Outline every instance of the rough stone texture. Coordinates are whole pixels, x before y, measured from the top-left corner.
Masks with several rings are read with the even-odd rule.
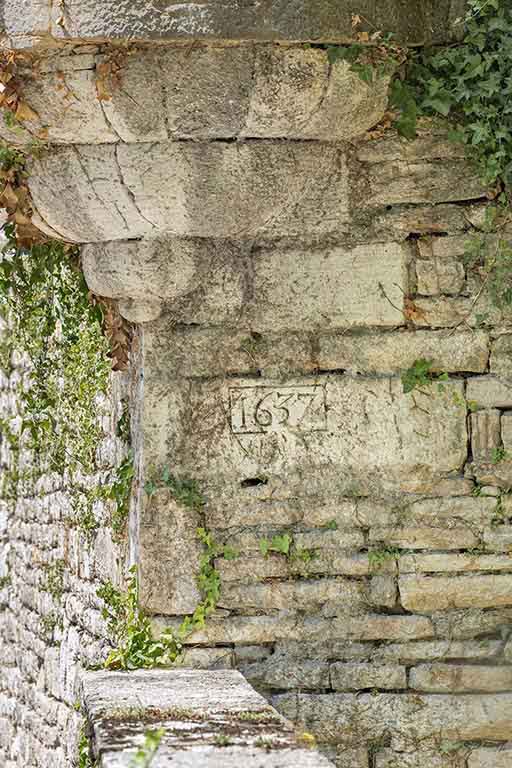
[[[466,768],[465,758],[467,750],[464,749],[458,750],[454,744],[448,742],[440,746],[443,752],[439,752],[421,749],[413,752],[397,752],[387,749],[378,752],[375,758],[376,762],[375,764],[376,768]]]
[[[512,689],[512,668],[508,666],[488,666],[434,664],[430,665],[421,665],[412,669],[409,676],[409,687],[415,690],[439,693],[483,691],[487,692],[508,691]]]
[[[336,663],[331,666],[331,683],[334,690],[346,691],[376,688],[385,690],[407,688],[407,680],[406,669],[403,667],[387,665],[354,664]]]
[[[89,673],[83,676],[81,696],[92,729],[93,749],[101,768],[121,768],[133,765],[134,756],[149,726],[164,728],[164,735],[151,764],[157,768],[170,765],[188,768],[199,765],[214,768],[244,764],[257,768],[263,764],[272,768],[301,765],[307,768],[328,768],[333,764],[316,752],[301,747],[295,739],[292,726],[271,708],[236,671],[159,670],[121,674],[109,672]],[[267,760],[266,743],[271,745],[276,752]],[[218,743],[223,736],[228,744]]]
[[[29,184],[37,212],[51,228],[72,241],[102,241],[161,234],[221,237],[251,237],[256,233],[270,235],[319,234],[345,231],[348,218],[348,174],[343,153],[336,145],[283,142],[212,143],[178,142],[146,145],[126,144],[63,148],[36,161],[32,167]],[[58,190],[67,187],[66,199],[59,198]]]
[[[266,8],[238,1],[228,6],[218,0],[206,4],[201,2],[186,4],[171,2],[156,6],[147,4],[144,0],[116,3],[106,0],[99,5],[93,0],[67,0],[64,8],[54,3],[51,18],[51,34],[58,39],[75,38],[85,39],[124,38],[144,40],[181,38],[190,40],[206,38],[272,40],[306,40],[349,41],[354,33],[351,21],[354,8],[347,2],[300,0],[288,3],[276,0]],[[378,3],[373,0],[362,0],[356,9],[365,19],[364,30],[393,29],[401,41],[413,44],[432,42],[448,42],[458,37],[460,30],[452,24],[463,13],[464,7],[460,0],[444,0],[435,4],[432,0],[404,4],[404,0],[388,0]],[[4,0],[2,5],[3,29],[15,40],[29,34],[35,35],[50,32],[48,5],[40,0],[25,2],[27,15],[20,18],[15,0]]]
[[[118,584],[122,581],[125,546],[114,541],[110,526],[111,502],[97,501],[93,509],[99,526],[94,540],[90,542],[77,524],[76,493],[69,478],[47,468],[41,476],[39,462],[22,437],[22,464],[25,478],[17,483],[17,503],[4,491],[8,472],[14,471],[13,455],[3,433],[0,437],[0,471],[3,481],[0,506],[0,651],[2,662],[0,673],[0,764],[6,768],[68,768],[75,764],[77,737],[84,718],[75,708],[78,691],[78,675],[84,667],[101,664],[110,648],[110,642],[96,591],[103,581],[109,579]],[[115,432],[127,392],[124,374],[113,374],[108,395],[97,398],[98,420],[103,432],[95,474],[82,479],[91,490],[100,488],[125,456],[125,447]],[[0,407],[3,422],[20,434],[21,420],[17,391],[18,384],[28,377],[24,361],[17,358],[10,373],[0,373]],[[62,576],[50,581],[60,571]]]
[[[202,597],[196,583],[196,574],[199,568],[202,548],[197,538],[196,530],[202,522],[198,512],[175,501],[168,490],[160,490],[148,499],[140,518],[139,542],[140,552],[140,578],[147,586],[141,598],[145,609],[152,613],[172,613],[177,614],[192,613]]]
[[[488,462],[492,459],[493,453],[499,448],[501,435],[500,426],[500,412],[494,408],[489,410],[481,411],[471,414],[471,437],[472,453],[474,461],[481,462]]]
[[[477,695],[450,695],[382,694],[375,696],[364,694],[319,694],[284,694],[274,696],[272,700],[275,707],[284,715],[300,722],[322,734],[327,741],[341,742],[349,745],[357,743],[359,739],[378,740],[385,733],[390,732],[392,746],[401,747],[406,746],[412,752],[420,739],[427,748],[428,743],[477,739],[506,740],[510,736],[512,700],[511,694]]]
[[[512,765],[512,750],[506,747],[504,748],[483,748],[472,750],[467,762],[468,768],[510,768]]]
[[[506,380],[488,376],[471,378],[468,382],[467,391],[467,399],[473,401],[483,408],[512,408],[512,383]]]
[[[418,358],[423,357],[432,361],[432,370],[441,372],[450,371],[484,372],[488,361],[488,336],[482,332],[473,333],[462,331],[455,334],[442,331],[417,331],[413,333],[404,331],[400,333],[381,334],[327,335],[320,337],[320,351],[318,357],[318,365],[321,370],[343,369],[357,373],[393,373],[408,369]]]
[[[444,129],[425,124],[411,143],[376,125],[387,108],[387,77],[366,85],[344,62],[329,63],[326,49],[302,45],[306,38],[349,41],[352,14],[365,16],[359,30],[379,28],[440,43],[463,29],[451,24],[465,12],[465,1],[408,3],[403,0],[321,3],[121,3],[68,0],[53,4],[52,32],[60,37],[26,85],[25,97],[40,115],[13,139],[24,144],[47,127],[51,142],[63,144],[33,163],[34,221],[47,233],[86,243],[81,256],[90,290],[118,301],[122,315],[143,325],[136,453],[138,501],[130,528],[130,561],[140,565],[141,597],[157,632],[193,611],[201,597],[196,581],[202,553],[195,527],[205,526],[213,538],[222,595],[203,629],[186,638],[179,691],[168,672],[94,677],[124,704],[139,706],[141,680],[150,681],[147,707],[173,701],[188,709],[202,696],[221,707],[242,683],[224,672],[194,687],[190,667],[241,670],[260,692],[317,734],[338,768],[468,768],[466,761],[491,749],[490,765],[511,733],[512,526],[507,490],[512,484],[511,461],[493,462],[493,449],[510,445],[510,319],[495,307],[475,274],[464,271],[465,241],[484,224],[486,191],[459,146],[447,140]],[[18,622],[3,647],[7,700],[0,699],[0,759],[8,768],[71,767],[62,754],[58,728],[65,731],[78,654],[95,664],[106,645],[104,627],[97,628],[95,568],[110,576],[114,564],[109,534],[102,529],[90,557],[73,542],[72,556],[91,602],[73,585],[65,605],[73,638],[49,649],[33,626],[50,601],[35,590],[28,556],[20,560],[17,598],[8,607]],[[254,723],[227,748],[212,743],[219,731],[186,721],[187,735],[203,739],[179,753],[179,765],[234,766],[248,760],[266,766],[322,764],[288,742],[268,752],[256,744]],[[109,723],[92,708],[91,713],[104,766],[128,765],[145,726]],[[38,22],[18,21],[19,4],[3,3],[15,45],[50,45],[47,7],[38,6]],[[166,466],[176,479],[194,480],[205,502],[193,509],[160,488],[149,497],[141,488]],[[42,529],[37,498],[33,518],[9,529],[11,519],[0,506],[0,540],[28,541],[61,542],[51,526]],[[451,378],[404,393],[401,377],[420,357]],[[162,749],[175,752],[186,727],[182,720],[169,722]],[[110,33],[154,44],[114,49],[103,43]],[[261,541],[288,536],[289,552],[262,553]],[[97,451],[106,472],[111,454],[108,442]],[[16,716],[13,699],[21,688],[22,716]],[[119,66],[118,79],[101,75]],[[11,598],[1,589],[0,608]]]
[[[508,575],[489,575],[459,576],[452,578],[420,576],[404,576],[399,578],[399,587],[403,606],[410,611],[432,612],[452,608],[479,607],[483,608],[498,605],[512,605],[512,574]]]
[[[491,352],[490,368],[491,373],[508,378],[512,377],[512,334],[504,334],[494,341]]]

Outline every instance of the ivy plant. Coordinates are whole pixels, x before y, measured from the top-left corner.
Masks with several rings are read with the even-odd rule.
[[[468,0],[467,16],[457,22],[464,25],[464,38],[461,44],[424,52],[413,59],[406,82],[396,80],[392,89],[392,104],[399,109],[401,115],[397,127],[407,138],[413,138],[416,131],[416,118],[418,114],[448,118],[452,124],[451,139],[463,142],[480,167],[483,179],[489,185],[502,181],[508,189],[512,184],[512,80],[510,76],[512,69],[512,4],[507,0]]]

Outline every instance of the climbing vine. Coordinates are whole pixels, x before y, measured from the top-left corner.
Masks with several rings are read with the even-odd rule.
[[[106,582],[97,590],[97,594],[104,603],[102,614],[116,646],[109,654],[105,662],[105,668],[123,670],[172,666],[178,659],[183,649],[184,640],[192,633],[204,627],[208,616],[215,610],[220,594],[220,577],[215,567],[215,559],[221,557],[232,559],[237,555],[231,548],[215,543],[210,533],[205,528],[197,528],[197,535],[204,547],[196,582],[203,596],[191,616],[186,616],[177,629],[170,627],[165,628],[157,639],[154,635],[150,620],[145,614],[140,605],[137,569],[135,565],[130,568],[125,592],[118,589],[110,582]]]
[[[432,51],[428,50],[412,58],[406,80],[397,79],[393,85],[392,101],[401,113],[398,125],[399,130],[410,139],[415,136],[417,116],[424,115],[448,118],[452,124],[451,139],[464,143],[480,168],[484,181],[490,185],[504,185],[505,189],[512,185],[512,84],[510,76],[512,69],[512,5],[506,0],[468,0],[467,16],[456,23],[463,24],[465,33],[463,43]],[[499,200],[506,202],[503,192]]]

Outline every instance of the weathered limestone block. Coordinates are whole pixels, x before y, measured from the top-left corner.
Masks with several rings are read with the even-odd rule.
[[[221,237],[252,237],[255,233],[271,235],[317,234],[346,231],[348,223],[348,175],[343,151],[333,144],[259,141],[239,144],[186,142],[64,147],[32,163],[29,185],[37,213],[51,228],[72,241],[94,242],[161,234]]]
[[[407,369],[419,358],[432,360],[432,370],[443,372],[468,371],[475,372],[485,372],[489,355],[489,340],[487,334],[479,331],[474,333],[463,331],[452,334],[442,331],[417,331],[413,332],[403,331],[396,333],[324,335],[320,336],[320,351],[318,357],[318,366],[321,370],[342,369],[359,373],[394,373]]]
[[[345,641],[360,640],[370,641],[375,640],[403,641],[430,638],[434,636],[434,629],[430,619],[422,616],[412,616],[369,614],[361,617],[355,616],[326,619],[313,616],[304,618],[301,614],[282,613],[275,616],[255,616],[220,618],[211,617],[205,627],[185,640],[185,644],[200,645],[233,643],[248,644],[255,644],[294,640],[311,641],[341,640]],[[169,622],[155,618],[153,623],[156,631],[163,629]]]
[[[377,696],[350,694],[284,694],[273,697],[272,704],[285,716],[304,723],[327,741],[344,743],[349,745],[362,741],[377,740],[385,734],[391,734],[392,746],[400,748],[405,746],[410,751],[416,749],[420,740],[428,748],[427,740],[439,745],[444,741],[453,741],[479,739],[507,739],[510,734],[512,711],[512,694],[450,696],[445,694],[432,696],[381,694]]]
[[[224,494],[231,488],[240,494],[240,483],[247,479],[277,477],[287,477],[286,488],[302,489],[311,494],[330,485],[333,493],[342,492],[343,486],[371,480],[372,491],[378,486],[397,487],[403,478],[425,480],[460,469],[466,457],[466,434],[465,411],[454,403],[452,395],[463,396],[460,382],[445,383],[445,392],[432,397],[418,394],[415,401],[404,394],[399,380],[353,379],[349,377],[326,376],[319,379],[293,379],[283,387],[262,379],[231,379],[225,382],[202,382],[195,380],[185,385],[177,385],[169,392],[166,384],[149,386],[145,396],[146,458],[148,466],[160,463],[169,453],[176,474],[193,476],[202,484],[208,497],[208,489],[220,484]],[[364,435],[357,430],[362,422],[367,426]],[[146,380],[151,382],[151,371],[146,371]],[[423,437],[416,441],[416,429]]]
[[[315,612],[322,609],[326,604],[334,604],[338,606],[340,612],[349,612],[355,608],[361,609],[364,604],[364,597],[365,593],[364,584],[347,580],[343,581],[339,579],[322,579],[317,580],[282,582],[273,582],[262,584],[249,584],[237,585],[228,583],[224,586],[218,603],[219,607],[245,612],[259,611],[264,612],[270,612],[288,609],[291,605],[296,610]]]
[[[343,746],[338,748],[335,760],[336,768],[369,768],[369,758],[368,749],[364,746],[353,749],[348,749]]]
[[[383,515],[381,520],[373,520],[369,516],[365,525],[386,524],[423,526],[448,528],[470,526],[472,530],[489,526],[496,511],[496,499],[492,497],[459,496],[447,497],[434,498],[421,498],[403,506],[395,517],[385,520]],[[371,514],[371,504],[369,504],[369,514]]]
[[[198,511],[174,501],[169,490],[158,490],[155,494],[145,499],[141,514],[139,526],[139,577],[143,587],[140,598],[145,610],[151,613],[176,614],[192,613],[202,597],[196,583],[200,560],[203,550],[196,534],[196,528],[202,524]]]
[[[512,413],[506,412],[502,413],[501,420],[501,437],[504,449],[507,455],[512,453]]]
[[[217,0],[205,4],[200,2],[185,5],[172,2],[157,6],[149,5],[143,0],[123,0],[119,3],[105,0],[99,5],[95,0],[67,0],[65,7],[55,6],[52,11],[51,33],[58,38],[79,38],[84,40],[112,38],[148,40],[217,38],[222,39],[261,39],[351,41],[353,36],[352,22],[353,6],[346,2],[301,0],[290,2],[275,0],[269,8],[238,2],[228,7]],[[383,2],[364,0],[356,7],[359,14],[372,21],[363,27],[371,32],[375,29],[393,30],[400,41],[412,44],[422,44],[428,42],[447,42],[457,38],[461,30],[452,23],[465,11],[461,0],[443,0],[439,3],[414,1],[405,6],[402,0],[387,0]],[[31,23],[31,13],[40,8],[43,15],[38,27],[40,32],[49,32],[48,7],[40,0],[30,0],[28,20],[14,12],[19,9],[16,0],[5,0],[3,4],[3,28],[16,42],[16,37],[36,33],[35,24]]]
[[[443,529],[426,526],[422,527],[377,527],[370,530],[370,542],[375,543],[383,542],[407,549],[455,549],[472,548],[479,542],[478,534],[467,527]]]
[[[399,577],[399,587],[402,604],[407,610],[425,613],[453,608],[465,608],[475,607],[480,608],[512,605],[512,575],[490,575],[456,576],[451,578],[408,575]]]
[[[439,664],[421,665],[410,670],[409,681],[409,687],[415,690],[438,693],[449,693],[478,691],[487,692],[493,692],[508,691],[512,689],[512,666],[462,665]]]
[[[512,750],[509,746],[505,745],[502,747],[486,747],[473,749],[469,755],[467,764],[468,768],[511,768],[512,764]]]
[[[257,345],[249,330],[274,334],[281,329],[307,329],[372,325],[396,327],[404,322],[400,308],[406,288],[406,249],[398,243],[370,244],[355,247],[299,248],[252,247],[252,242],[173,238],[143,241],[139,251],[133,242],[88,246],[84,250],[84,268],[90,285],[101,294],[117,298],[133,298],[144,303],[148,299],[172,302],[172,316],[155,327],[156,343],[162,347],[169,344],[170,326],[177,321],[192,323],[228,322],[240,329],[244,327],[245,353],[234,343],[231,354],[219,351],[220,361],[214,361],[215,348],[211,349],[212,375],[227,365],[227,373],[239,358],[245,369],[250,361],[247,346],[255,359],[266,358],[265,343]],[[229,334],[213,329],[208,332],[216,335],[223,348],[229,347]],[[183,275],[175,276],[175,269],[179,271],[180,257],[184,260]],[[202,344],[207,335],[197,335],[197,344]],[[148,285],[148,291],[145,297],[141,286]],[[125,277],[127,268],[131,269],[129,279]],[[193,346],[190,355],[193,361]]]
[[[264,557],[260,556],[249,555],[230,561],[222,559],[216,561],[216,567],[221,577],[222,582],[248,582],[261,581],[271,578],[285,578],[291,575],[335,575],[364,576],[370,574],[372,570],[367,554],[351,554],[341,549],[334,547],[315,551],[315,557],[305,565],[299,561],[291,561],[283,557],[275,556]],[[373,603],[377,606],[377,600],[391,600],[391,587],[387,584],[385,592],[377,589],[372,597]],[[396,569],[395,560],[389,560],[381,570],[388,571]]]
[[[97,65],[108,65],[109,56],[80,55],[54,56],[49,65],[41,64],[37,79],[32,78],[29,69],[24,77],[24,99],[40,117],[26,123],[32,134],[41,135],[46,129],[53,143],[74,144],[79,134],[81,143],[146,142],[173,139],[229,139],[241,136],[252,138],[350,139],[365,132],[380,121],[386,111],[390,73],[367,85],[342,59],[330,66],[326,50],[299,47],[285,48],[270,45],[214,47],[177,45],[170,47],[130,49],[124,54],[117,51],[116,83],[103,82]],[[17,143],[29,143],[31,136],[28,131],[17,133],[0,126],[0,132]]]
[[[495,374],[502,377],[508,378],[512,378],[512,334],[505,334],[500,336],[493,342],[491,352],[490,367],[491,373]]]
[[[466,251],[468,242],[471,235],[459,236],[432,236],[418,239],[418,247],[421,258],[428,260],[438,260],[442,261],[449,260],[462,259]]]
[[[463,266],[455,260],[417,260],[416,265],[417,289],[418,294],[425,295],[451,294],[456,295],[462,291],[465,279],[465,274]]]
[[[311,338],[308,333],[290,332],[283,334],[266,333],[265,335],[248,331],[211,328],[204,329],[181,327],[162,337],[153,325],[147,337],[148,343],[146,349],[152,366],[158,365],[171,376],[180,377],[207,377],[261,372],[263,376],[285,378],[293,371],[306,374],[311,373],[316,369],[317,365],[313,358]],[[161,327],[166,328],[163,322]]]
[[[485,531],[484,534],[484,542],[487,549],[496,552],[505,552],[510,553],[512,550],[512,526],[508,525],[501,525],[493,530]]]
[[[294,662],[282,656],[268,658],[265,662],[246,665],[242,667],[243,676],[253,685],[273,689],[293,688],[309,690],[330,688],[329,664],[325,662],[312,661]]]
[[[369,598],[372,605],[377,606],[391,608],[395,606],[397,599],[397,586],[395,578],[390,575],[379,574],[371,577],[370,590]]]
[[[444,745],[440,745],[444,753],[421,749],[410,752],[397,752],[387,749],[378,752],[375,757],[375,768],[466,768],[465,756],[468,750],[456,750],[454,744],[448,742]]]
[[[401,573],[417,573],[424,572],[428,573],[447,572],[490,571],[510,571],[510,557],[505,555],[479,555],[468,552],[460,554],[421,554],[405,555],[399,558],[399,569]]]
[[[350,249],[339,247],[312,250],[294,249],[283,251],[262,249],[254,257],[253,295],[246,310],[251,326],[264,330],[283,328],[297,328],[299,320],[302,328],[363,326],[367,325],[394,326],[403,324],[400,308],[403,303],[402,291],[406,284],[406,250],[397,243],[368,244]]]
[[[217,671],[181,670],[139,671],[121,674],[108,672],[85,673],[81,679],[81,698],[92,734],[92,743],[95,757],[99,757],[101,768],[129,768],[147,730],[162,727],[165,734],[152,761],[155,768],[161,768],[172,763],[187,768],[199,765],[209,768],[232,768],[243,763],[254,768],[264,763],[272,768],[300,765],[309,768],[328,768],[333,765],[320,754],[299,746],[290,723],[279,716],[239,673],[233,670]],[[264,745],[269,741],[273,747],[270,760]],[[226,737],[228,744],[218,743],[221,736]]]
[[[344,663],[338,662],[331,665],[330,669],[332,689],[346,691],[378,688],[387,690],[407,688],[407,676],[405,667],[391,665],[355,663]]]
[[[410,643],[396,643],[382,645],[373,652],[372,659],[376,661],[381,660],[385,662],[395,662],[409,665],[421,661],[441,661],[451,659],[460,659],[483,660],[491,658],[500,654],[502,649],[502,641],[485,638],[479,640],[454,640],[450,639],[430,641],[418,641]]]
[[[480,407],[487,408],[512,408],[512,382],[507,380],[490,376],[473,377],[468,380],[467,389],[467,397],[468,401],[475,401]]]
[[[326,52],[317,50],[267,48],[260,51],[256,58],[254,73],[254,87],[245,125],[241,134],[248,137],[276,137],[342,139],[346,140],[364,133],[380,121],[387,107],[390,74],[379,77],[369,86],[363,83],[346,62],[329,63]]]
[[[461,233],[468,230],[468,219],[473,208],[479,211],[486,208],[483,204],[465,207],[453,204],[438,204],[440,205],[392,206],[390,210],[380,211],[373,221],[373,228],[377,237],[394,237],[399,240],[404,240],[412,234],[423,235],[421,236],[450,233]]]
[[[79,142],[83,144],[113,143],[120,139],[105,117],[103,102],[98,100],[96,86],[95,57],[91,55],[60,56],[51,71],[45,72],[43,63],[35,75],[29,70],[24,78],[23,97],[26,102],[37,114],[39,118],[26,122],[26,131],[12,132],[0,119],[0,135],[12,144],[30,144],[36,135],[53,143],[73,144]]]
[[[190,647],[185,649],[180,659],[180,667],[196,669],[230,669],[235,667],[233,650],[226,648],[193,648]]]
[[[465,160],[460,148],[449,144],[444,137],[433,136],[421,137],[411,145],[404,139],[387,138],[362,145],[358,152],[358,159],[367,165],[364,180],[365,191],[361,190],[362,199],[370,206],[380,206],[410,203],[441,203],[477,199],[485,195],[485,188],[476,170]]]
[[[493,409],[479,411],[471,415],[471,437],[472,453],[474,461],[479,462],[489,462],[493,456],[493,452],[499,448],[501,440],[500,425],[500,411]]]
[[[512,610],[508,608],[493,609],[465,608],[457,610],[454,608],[446,612],[441,610],[431,615],[431,619],[434,626],[437,637],[455,640],[470,639],[488,634],[502,634],[508,630],[512,619]]]

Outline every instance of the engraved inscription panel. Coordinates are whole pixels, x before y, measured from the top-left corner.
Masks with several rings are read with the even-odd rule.
[[[295,385],[279,387],[257,386],[233,387],[229,388],[230,415],[232,432],[236,434],[259,434],[271,432],[281,432],[287,430],[306,432],[323,431],[327,429],[327,416],[325,386],[319,385]]]

